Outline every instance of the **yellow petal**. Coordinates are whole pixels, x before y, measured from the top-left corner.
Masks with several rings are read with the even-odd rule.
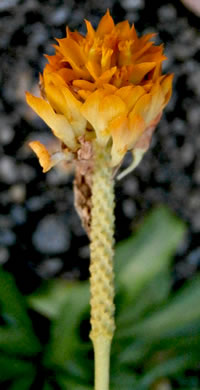
[[[109,93],[107,90],[103,89],[99,89],[93,93],[91,93],[83,104],[81,108],[81,111],[83,115],[86,119],[92,126],[95,130],[98,138],[100,139],[102,143],[107,143],[108,137],[109,136],[102,136],[100,132],[101,132],[102,128],[104,128],[104,119],[101,114],[99,116],[100,110],[100,103],[104,96]]]
[[[110,94],[110,91],[105,89],[100,89],[91,94],[83,105],[82,108],[82,112],[84,116],[89,122],[93,127],[96,132],[97,137],[102,144],[106,144],[110,135],[109,132],[109,122],[116,117],[126,112],[126,107],[124,102],[117,96]]]
[[[136,114],[138,114],[142,116],[146,124],[146,126],[149,126],[154,119],[161,113],[164,101],[164,96],[159,81],[157,81],[153,86],[150,93],[143,95],[137,102],[130,114],[130,118]]]
[[[130,112],[140,97],[145,94],[145,91],[143,87],[139,86],[133,87],[135,86],[128,86],[120,88],[116,91],[115,95],[119,96],[125,103],[126,104],[127,112],[128,113]]]
[[[147,126],[148,122],[147,121],[150,107],[151,107],[152,102],[152,98],[151,94],[146,94],[139,98],[135,105],[133,109],[130,113],[129,116],[130,120],[136,115],[140,115],[144,120]]]
[[[130,122],[126,116],[122,116],[115,119],[110,123],[110,127],[113,141],[111,153],[112,157],[112,166],[115,166],[119,164],[128,150],[132,149],[134,145],[144,130],[145,126],[143,119],[139,115],[135,115]]]
[[[83,116],[81,112],[81,108],[82,104],[79,100],[76,99],[70,91],[69,88],[63,87],[61,87],[61,91],[65,99],[66,115],[69,122],[73,129],[76,136],[84,135],[83,134],[86,128],[86,120]]]
[[[41,98],[36,97],[27,92],[26,94],[26,98],[27,102],[31,107],[45,122],[52,130],[55,136],[60,139],[63,143],[73,150],[76,149],[76,143],[73,131],[69,123],[66,118],[62,115],[58,114],[55,113],[50,104]]]
[[[115,27],[114,22],[110,14],[108,9],[105,15],[104,15],[100,21],[99,26],[98,24],[97,33],[96,31],[97,36],[102,36],[106,34],[109,34],[114,28]]]
[[[61,91],[61,88],[57,87],[51,83],[49,83],[45,82],[45,94],[48,101],[52,107],[54,111],[58,114],[63,114],[64,116],[66,112],[65,101],[64,97]]]

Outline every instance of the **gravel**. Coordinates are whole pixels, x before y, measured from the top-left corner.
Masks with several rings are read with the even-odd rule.
[[[54,215],[48,215],[42,219],[39,223],[33,235],[33,243],[38,251],[45,254],[50,254],[52,255],[56,253],[60,253],[64,252],[68,250],[70,245],[70,236],[66,224],[62,220],[62,219]]]

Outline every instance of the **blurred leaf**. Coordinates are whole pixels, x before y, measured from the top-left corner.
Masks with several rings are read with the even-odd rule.
[[[136,384],[137,384],[137,377],[133,372],[133,371],[129,369],[129,370],[125,367],[123,367],[123,370],[119,368],[119,365],[113,368],[111,364],[111,369],[110,386],[111,390],[121,389],[124,390],[132,390],[134,389]]]
[[[31,363],[24,360],[20,360],[16,358],[9,356],[7,356],[1,353],[0,356],[0,380],[1,382],[17,378],[21,378],[25,377],[30,376],[30,378],[33,378],[35,371],[34,367]]]
[[[68,298],[71,293],[71,283],[61,280],[51,280],[46,283],[38,290],[28,297],[27,301],[30,306],[31,307],[41,314],[51,319],[55,318],[59,315],[61,308]]]
[[[199,321],[199,328],[200,326],[200,304],[199,306],[200,298],[200,277],[196,277],[195,279],[187,283],[176,295],[169,304],[150,317],[147,318],[137,325],[132,327],[132,334],[142,335],[143,337],[159,339],[173,332],[181,331],[186,325],[191,323],[195,321]]]
[[[26,376],[16,379],[15,380],[9,388],[9,390],[26,390],[30,389],[32,384],[34,380],[35,373],[33,371],[32,375],[30,372],[29,376]]]
[[[167,299],[171,289],[171,278],[170,274],[168,270],[156,276],[141,292],[137,299],[133,301],[126,301],[126,295],[122,301],[123,302],[119,302],[117,310],[118,310],[116,321],[117,328],[116,331],[115,338],[119,338],[121,333],[120,330],[122,331],[122,338],[125,333],[125,329],[139,321],[150,312],[157,308],[161,304],[159,303],[164,303]]]
[[[89,287],[87,283],[77,283],[68,287],[68,293],[65,301],[60,308],[60,311],[56,319],[52,322],[51,335],[51,341],[48,350],[47,359],[54,364],[67,366],[67,360],[71,361],[77,354],[81,355],[81,350],[83,347],[83,343],[80,337],[80,331],[79,327],[82,316],[88,310],[89,306]],[[82,366],[80,362],[80,369]]]
[[[25,329],[16,329],[13,327],[0,327],[0,349],[3,351],[10,353],[16,354],[20,354],[23,356],[29,355],[27,356],[35,355],[39,350],[39,345],[35,335],[30,335],[30,333]]]
[[[188,367],[188,363],[191,366],[196,360],[196,356],[195,359],[188,353],[186,353],[181,356],[176,357],[169,359],[166,361],[159,364],[159,363],[143,376],[138,382],[137,386],[134,388],[137,390],[141,390],[148,389],[151,384],[156,380],[163,377],[168,377],[168,376],[181,371]]]
[[[93,386],[90,386],[85,384],[81,384],[80,382],[80,378],[73,379],[69,377],[65,377],[64,375],[61,375],[57,377],[58,382],[61,387],[62,390],[93,390]]]
[[[118,284],[126,291],[129,296],[134,297],[157,275],[163,270],[168,268],[172,255],[183,236],[185,229],[184,224],[167,210],[166,208],[160,207],[152,212],[144,221],[141,227],[133,236],[119,244],[116,249],[115,263],[116,265],[116,279]]]
[[[20,293],[17,288],[13,277],[7,272],[5,272],[0,266],[0,314],[4,320],[5,324],[0,327],[0,349],[10,352],[19,353],[23,355],[30,355],[38,353],[40,349],[39,341],[36,337],[33,331],[31,321],[28,315],[26,310],[25,301]]]
[[[4,270],[0,267],[0,314],[6,318],[11,324],[16,323],[26,328],[30,328],[32,331],[31,323],[27,314],[26,309],[25,302],[22,296],[16,286],[13,276]]]
[[[52,385],[50,383],[46,382],[45,383],[43,387],[43,390],[54,390],[54,386],[53,388]]]

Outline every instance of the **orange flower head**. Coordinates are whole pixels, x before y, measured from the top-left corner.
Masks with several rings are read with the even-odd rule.
[[[106,12],[95,31],[90,22],[86,20],[87,33],[85,37],[76,31],[72,32],[67,28],[65,38],[56,40],[59,45],[55,45],[55,55],[47,56],[48,62],[41,77],[41,85],[42,97],[38,98],[27,92],[26,97],[28,103],[52,130],[54,135],[61,141],[61,150],[52,156],[39,141],[30,142],[30,146],[37,155],[44,171],[48,171],[53,166],[62,159],[68,160],[75,159],[83,144],[83,139],[91,143],[95,140],[103,147],[110,147],[111,163],[114,168],[120,164],[125,154],[129,150],[133,151],[134,160],[132,168],[136,166],[149,146],[152,134],[162,114],[163,109],[170,99],[172,88],[172,75],[162,75],[161,68],[162,61],[166,59],[163,53],[163,45],[155,46],[152,40],[155,34],[147,34],[140,38],[138,37],[134,27],[129,25],[128,20],[115,25],[109,11]]]

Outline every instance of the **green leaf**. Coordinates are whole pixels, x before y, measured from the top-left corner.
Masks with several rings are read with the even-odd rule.
[[[176,357],[169,359],[166,361],[159,364],[159,363],[145,374],[138,382],[138,385],[134,388],[137,390],[148,390],[150,385],[156,380],[163,377],[168,377],[174,374],[182,371],[188,367],[189,366],[190,368],[195,361],[196,361],[197,357],[195,357],[195,358],[188,353],[186,353],[181,356]]]
[[[85,346],[81,340],[80,335],[80,328],[79,330],[81,319],[83,318],[83,314],[89,311],[89,287],[87,283],[77,283],[68,287],[69,288],[67,296],[65,301],[60,308],[59,313],[52,323],[51,332],[51,339],[48,350],[47,355],[47,360],[53,364],[59,365],[67,367],[69,361],[70,363],[72,359],[75,356],[77,361],[81,359],[81,349],[85,350]],[[79,359],[77,359],[77,354],[79,355]],[[80,369],[82,364],[80,363]]]
[[[39,350],[39,345],[37,340],[35,336],[26,331],[26,329],[16,329],[12,327],[0,327],[0,347],[2,351],[9,353],[19,354],[23,356],[31,356],[36,354]]]
[[[50,383],[46,382],[45,383],[43,387],[43,390],[54,390],[54,388]]]
[[[47,282],[43,284],[41,288],[28,297],[27,299],[29,306],[41,314],[51,319],[56,318],[59,314],[62,307],[65,303],[71,293],[72,284],[68,282],[61,280],[52,280]]]
[[[127,300],[125,296],[121,302],[116,300],[117,308],[116,326],[116,330],[115,339],[127,336],[126,330],[129,334],[128,328],[135,324],[139,321],[150,312],[152,313],[160,304],[166,302],[170,292],[171,288],[171,277],[169,271],[164,271],[164,272],[155,277],[145,288],[139,295],[136,300],[133,301],[129,299]]]
[[[26,308],[25,301],[23,297],[20,293],[17,288],[13,277],[7,272],[5,272],[0,266],[0,314],[3,318],[6,324],[0,327],[0,347],[3,351],[12,352],[16,354],[28,355],[32,355],[38,353],[40,349],[39,342],[35,335],[33,330],[31,321],[27,313]]]
[[[57,376],[57,378],[58,382],[61,387],[62,390],[93,390],[93,386],[92,386],[85,384],[80,383],[80,380],[77,376],[76,380],[74,377],[74,379],[69,376],[67,377],[63,375],[59,375],[61,376]]]
[[[187,325],[191,325],[194,323],[199,322],[199,328],[200,326],[200,304],[199,306],[200,298],[200,275],[193,280],[186,284],[176,295],[171,301],[170,303],[163,308],[144,320],[140,323],[132,327],[132,335],[141,335],[146,338],[151,339],[151,338],[158,339],[164,337],[168,334],[172,337],[172,333],[181,332]]]
[[[185,230],[184,224],[172,214],[165,207],[160,207],[153,211],[144,221],[138,232],[128,239],[118,244],[116,250],[115,263],[117,283],[132,298],[139,294],[144,287],[157,275],[165,269],[168,269],[172,255],[183,237],[183,234]]]
[[[32,374],[30,372],[29,376],[23,376],[20,378],[15,379],[15,381],[10,385],[9,390],[26,390],[30,389],[32,384],[34,380],[35,374],[33,371]]]
[[[0,382],[1,382],[13,379],[18,378],[26,377],[30,375],[31,379],[34,376],[35,372],[34,368],[32,364],[32,363],[9,356],[7,356],[1,353],[0,356]]]
[[[27,314],[26,309],[25,301],[17,288],[13,277],[9,273],[5,271],[0,266],[0,313],[7,321],[11,323],[15,323],[25,328],[29,328],[31,332],[32,328],[31,323]]]

